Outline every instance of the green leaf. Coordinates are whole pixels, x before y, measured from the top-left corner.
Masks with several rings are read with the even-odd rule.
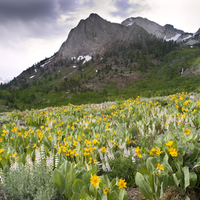
[[[200,162],[198,162],[193,168],[192,170],[197,167],[200,167]]]
[[[122,200],[128,200],[127,197],[127,193],[125,189],[120,189],[119,195],[119,199]]]
[[[72,184],[70,182],[66,182],[65,193],[64,192],[65,197],[69,198],[70,199],[71,198],[73,194],[72,189]]]
[[[73,193],[71,200],[79,200],[80,198],[80,194],[78,193]]]
[[[178,155],[175,160],[175,164],[178,171],[182,169],[181,168],[183,164],[183,157],[182,156],[178,154]]]
[[[108,200],[107,195],[108,194],[103,194],[101,200]]]
[[[111,188],[112,188],[116,185],[117,181],[116,178],[114,178],[111,183]]]
[[[56,185],[60,194],[63,195],[65,191],[65,183],[66,185],[64,174],[63,176],[62,172],[56,169],[55,168],[53,175],[54,182]]]
[[[95,164],[89,172],[89,175],[92,176],[96,174],[97,174],[97,166]]]
[[[72,167],[73,169],[73,164],[67,161],[66,161],[63,163],[62,164],[59,168],[59,170],[64,174],[65,178],[70,171]]]
[[[190,179],[189,172],[189,168],[186,166],[182,168],[184,175],[184,188],[186,189],[190,184]]]
[[[87,171],[83,171],[75,178],[78,179],[79,179],[83,181],[86,185],[90,184],[90,176],[88,172]]]
[[[162,181],[160,189],[160,196],[158,197],[162,198],[163,194],[164,194],[163,183]]]
[[[149,183],[146,182],[143,177],[142,174],[141,174],[138,172],[137,171],[135,179],[136,183],[139,187],[141,192],[146,198],[151,200],[152,198],[153,200],[153,193],[152,189],[149,184]]]
[[[165,155],[163,159],[163,165],[167,166],[167,169],[171,172],[173,172],[173,170],[171,166],[168,161],[169,159],[169,157],[167,153],[165,153]]]
[[[157,161],[155,157],[149,157],[146,162],[146,163],[148,174],[154,174],[154,170],[157,166]]]
[[[72,186],[72,189],[73,193],[78,193],[79,195],[82,191],[83,187],[87,187],[87,186],[82,180],[78,179],[76,179]]]
[[[73,194],[72,191],[72,186],[76,179],[75,172],[74,168],[72,167],[71,166],[69,173],[67,175],[66,179],[67,181],[66,186],[65,195],[67,198],[71,198],[72,194]]]
[[[179,150],[179,154],[183,157],[184,156],[186,151],[184,150],[186,149],[181,149],[183,150]]]
[[[85,200],[92,200],[92,198],[87,194],[86,193]]]
[[[175,184],[178,188],[180,183],[180,180],[177,179],[176,174],[173,174],[172,176]]]
[[[93,196],[95,196],[95,189],[93,185],[91,184],[90,183],[89,190],[89,194]]]
[[[189,173],[190,179],[190,186],[191,188],[195,187],[197,180],[197,176],[195,172],[191,172]]]
[[[187,195],[185,200],[190,200],[190,199]]]
[[[108,200],[122,200],[120,199],[119,198],[118,194],[114,191],[112,191],[112,192],[107,194],[108,198]]]

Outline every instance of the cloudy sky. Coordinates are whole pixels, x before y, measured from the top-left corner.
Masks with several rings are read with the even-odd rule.
[[[81,19],[85,19],[92,13],[96,13],[108,21],[120,23],[127,18],[141,16],[157,23],[161,25],[170,24],[174,25],[174,27],[185,31],[195,33],[200,27],[199,19],[200,17],[199,7],[200,9],[200,0],[0,0],[0,80],[12,78],[17,76],[24,70],[43,59],[51,56],[58,51],[62,43],[66,40],[70,30],[75,27]]]

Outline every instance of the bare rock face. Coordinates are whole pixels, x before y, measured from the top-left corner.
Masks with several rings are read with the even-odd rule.
[[[58,53],[59,58],[64,59],[68,59],[76,57],[89,55],[90,56],[97,54],[102,55],[105,51],[113,49],[122,44],[127,45],[134,42],[142,42],[146,39],[152,35],[156,36],[158,38],[168,41],[174,41],[174,42],[190,44],[191,45],[195,43],[199,42],[200,29],[195,34],[191,33],[185,33],[184,31],[176,29],[172,25],[168,24],[162,26],[156,23],[145,18],[140,17],[134,18],[129,18],[125,20],[120,24],[116,23],[112,23],[103,19],[97,14],[91,14],[87,19],[81,20],[77,26],[71,30],[67,39],[62,45]]]
[[[62,45],[59,51],[59,56],[62,58],[68,58],[77,57],[81,55],[88,55],[101,54],[103,53],[117,43],[120,44],[124,44],[136,41],[141,41],[144,37],[149,37],[147,32],[142,28],[136,25],[130,26],[132,27],[125,26],[121,24],[113,23],[106,21],[96,14],[92,14],[85,20],[81,20],[78,25],[78,26],[71,30],[69,34],[68,38]]]
[[[163,28],[165,27],[160,26],[160,25],[145,18],[139,17],[135,18],[131,17],[133,18],[129,18],[122,22],[122,25],[129,26],[133,26],[135,24],[143,28],[144,29],[150,34],[156,35],[159,38],[163,38],[165,29]]]
[[[163,39],[167,41],[171,40],[176,41],[183,33],[184,35],[184,31],[176,29],[171,25],[169,24],[164,25],[166,26],[162,26],[156,23],[145,18],[139,17],[135,18],[129,18],[122,22],[123,25],[127,26],[131,26],[135,24],[136,24],[146,30],[149,34],[153,34],[154,35],[158,38],[159,38]]]

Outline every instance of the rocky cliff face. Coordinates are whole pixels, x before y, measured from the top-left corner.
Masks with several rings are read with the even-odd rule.
[[[144,38],[149,37],[148,33],[144,29],[139,26],[135,24],[132,26],[125,26],[122,24],[112,23],[105,20],[96,14],[92,14],[85,20],[81,20],[76,28],[72,29],[69,34],[68,38],[62,45],[59,51],[59,56],[62,58],[69,58],[88,55],[101,54],[107,50],[113,47],[115,43],[122,44],[130,43],[136,41],[142,41]]]
[[[200,42],[199,39],[193,37],[196,34],[189,33],[185,33],[184,31],[176,29],[172,25],[168,24],[164,26],[158,24],[145,18],[140,17],[134,18],[129,18],[125,20],[120,24],[108,22],[96,14],[91,14],[87,19],[81,20],[77,26],[71,30],[67,39],[62,45],[58,53],[60,59],[65,59],[76,58],[76,59],[80,56],[84,56],[88,55],[91,56],[97,54],[103,54],[106,50],[110,50],[112,48],[116,48],[116,45],[125,44],[129,44],[136,41],[142,41],[151,36],[148,34],[154,35],[159,38],[169,41],[183,42],[191,45],[195,43]]]
[[[162,26],[156,23],[145,18],[139,17],[135,18],[129,18],[122,22],[123,25],[127,26],[131,26],[135,24],[136,24],[144,29],[150,34],[152,34],[159,38],[164,39],[168,41],[171,40],[176,41],[183,33],[184,35],[184,31],[176,29],[172,26],[173,25],[168,24],[164,26]]]

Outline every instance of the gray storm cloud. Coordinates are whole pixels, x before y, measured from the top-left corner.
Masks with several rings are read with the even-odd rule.
[[[70,12],[75,12],[78,7],[78,1],[74,0],[73,1],[69,0],[12,0],[0,0],[0,25],[4,31],[4,37],[7,33],[5,32],[14,29],[15,33],[22,37],[42,38],[46,36],[46,37],[54,35],[58,35],[65,30],[66,30],[66,26],[61,26],[58,24],[58,20],[61,15]]]

